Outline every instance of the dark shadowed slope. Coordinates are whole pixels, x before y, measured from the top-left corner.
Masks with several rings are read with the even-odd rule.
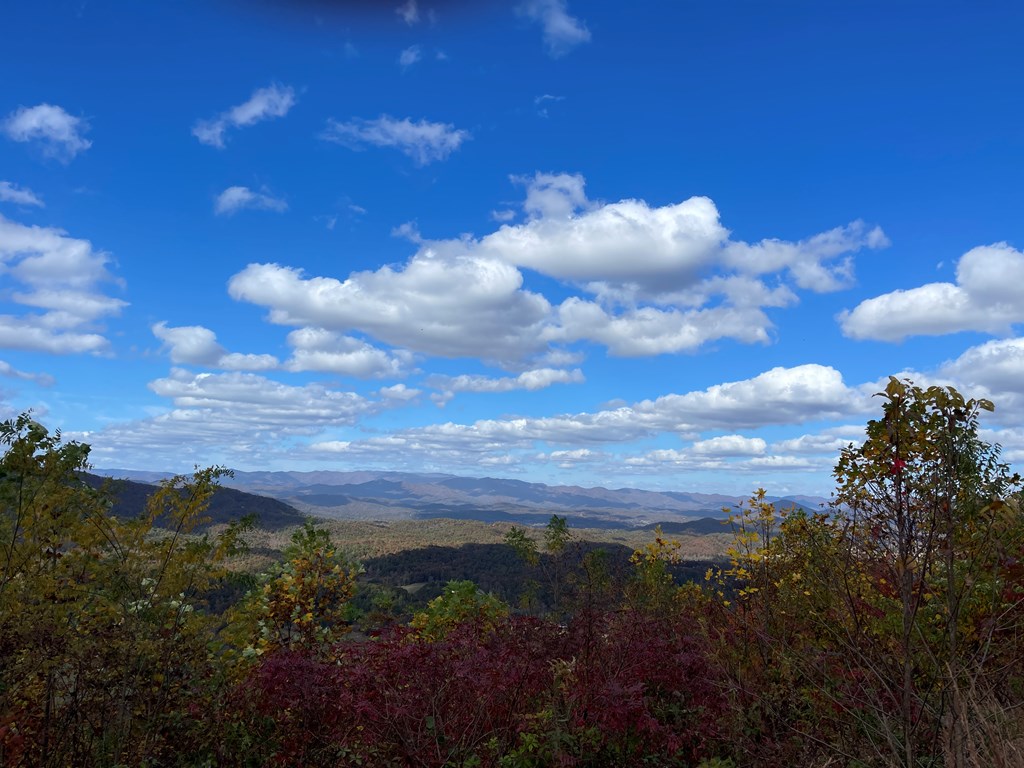
[[[222,487],[215,491],[207,512],[211,525],[237,520],[249,514],[256,514],[258,527],[273,530],[302,524],[306,517],[293,507],[275,498],[249,493],[232,488]],[[113,500],[113,515],[126,518],[136,517],[142,514],[148,498],[156,489],[156,485],[121,479],[113,479],[86,473],[81,477],[89,487],[100,488],[107,484]]]

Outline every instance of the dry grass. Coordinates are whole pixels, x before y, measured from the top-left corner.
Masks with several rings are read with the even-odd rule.
[[[949,768],[1024,768],[1024,711],[1018,708],[1008,710],[995,700],[979,698],[973,691],[967,691],[962,697],[962,705],[959,712],[953,712],[944,729],[944,763]]]

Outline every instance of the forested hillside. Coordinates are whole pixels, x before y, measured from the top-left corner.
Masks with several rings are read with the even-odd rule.
[[[136,520],[109,515],[110,499],[81,480],[89,449],[50,434],[27,416],[0,425],[0,672],[0,766],[484,766],[518,768],[549,766],[811,766],[1007,768],[1024,764],[1024,527],[1020,479],[978,435],[978,413],[993,406],[946,389],[891,379],[864,443],[842,451],[836,466],[836,504],[826,512],[778,509],[760,490],[734,516],[727,558],[699,568],[681,563],[682,544],[660,528],[634,549],[580,542],[564,519],[554,514],[543,529],[507,527],[502,543],[422,548],[355,561],[312,520],[295,530],[279,561],[254,578],[233,565],[245,552],[246,526],[200,532],[220,475],[212,469],[164,482]],[[442,579],[447,584],[418,608],[403,597]]]
[[[201,529],[210,525],[223,524],[251,515],[255,516],[255,525],[268,530],[275,530],[303,524],[305,516],[292,507],[274,498],[248,493],[219,485],[210,497],[204,516],[208,521],[197,526]],[[111,512],[120,517],[132,518],[141,515],[145,510],[149,497],[158,489],[157,485],[125,479],[112,479],[85,472],[80,474],[81,479],[88,487],[98,490],[102,489],[111,501]],[[167,521],[157,519],[156,523],[159,527]]]
[[[528,525],[544,525],[553,513],[565,518],[573,527],[619,529],[651,527],[659,523],[684,526],[705,518],[723,519],[723,511],[744,502],[742,497],[719,494],[650,491],[641,489],[566,486],[497,478],[376,471],[321,471],[234,472],[222,481],[225,486],[281,500],[311,516],[332,519],[389,521],[444,518]],[[153,483],[170,476],[161,472],[108,469],[97,472],[116,478]],[[812,512],[823,508],[826,498],[799,496],[768,499],[783,507],[802,507]]]

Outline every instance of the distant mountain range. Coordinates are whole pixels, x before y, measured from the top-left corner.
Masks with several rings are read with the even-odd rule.
[[[216,490],[210,500],[206,515],[212,524],[223,523],[239,519],[250,514],[256,515],[258,526],[271,531],[302,524],[306,516],[290,505],[272,497],[244,492],[233,488],[221,487]],[[111,511],[116,517],[129,518],[139,517],[145,509],[148,498],[156,489],[156,484],[162,477],[145,482],[126,479],[121,475],[102,476],[83,472],[81,479],[92,488],[107,487],[111,493],[112,507]],[[164,524],[158,519],[158,526]]]
[[[735,509],[746,497],[678,492],[660,492],[626,488],[615,489],[556,486],[510,479],[465,477],[452,475],[362,471],[342,472],[325,470],[308,472],[237,472],[221,480],[225,488],[275,499],[293,509],[294,516],[277,507],[267,510],[277,522],[309,515],[323,518],[377,520],[441,517],[542,526],[554,513],[567,518],[572,527],[631,528],[648,526],[658,523],[687,523],[703,518],[724,518],[723,508]],[[167,473],[117,469],[96,469],[96,474],[143,483],[154,483],[171,475]],[[828,499],[809,496],[768,497],[779,506],[819,510]],[[236,504],[253,506],[259,503],[238,498]]]

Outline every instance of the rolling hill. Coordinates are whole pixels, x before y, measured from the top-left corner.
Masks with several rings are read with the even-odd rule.
[[[522,525],[544,525],[553,513],[567,518],[572,527],[603,528],[642,528],[659,523],[684,524],[707,518],[723,519],[726,509],[733,509],[745,499],[730,495],[651,491],[631,488],[616,489],[555,486],[510,479],[392,472],[340,472],[323,470],[308,472],[238,472],[223,481],[226,489],[245,492],[264,502],[225,494],[221,505],[263,505],[271,520],[301,519],[302,514],[331,519],[388,520],[447,518],[512,523]],[[106,468],[98,473],[141,483],[153,483],[168,475],[158,472]],[[790,498],[769,497],[781,507],[797,506],[815,511],[828,501],[823,498],[802,496]],[[287,505],[298,518],[269,503],[274,499]]]
[[[208,525],[215,525],[237,520],[249,514],[256,514],[257,526],[269,530],[276,530],[302,524],[305,515],[286,503],[268,496],[249,493],[234,488],[222,487],[215,491],[209,505],[206,516],[210,518]],[[111,494],[113,505],[111,510],[114,515],[125,518],[137,517],[144,511],[147,499],[156,489],[159,478],[147,483],[122,478],[114,479],[84,472],[81,478],[89,486],[97,489],[106,486]]]

